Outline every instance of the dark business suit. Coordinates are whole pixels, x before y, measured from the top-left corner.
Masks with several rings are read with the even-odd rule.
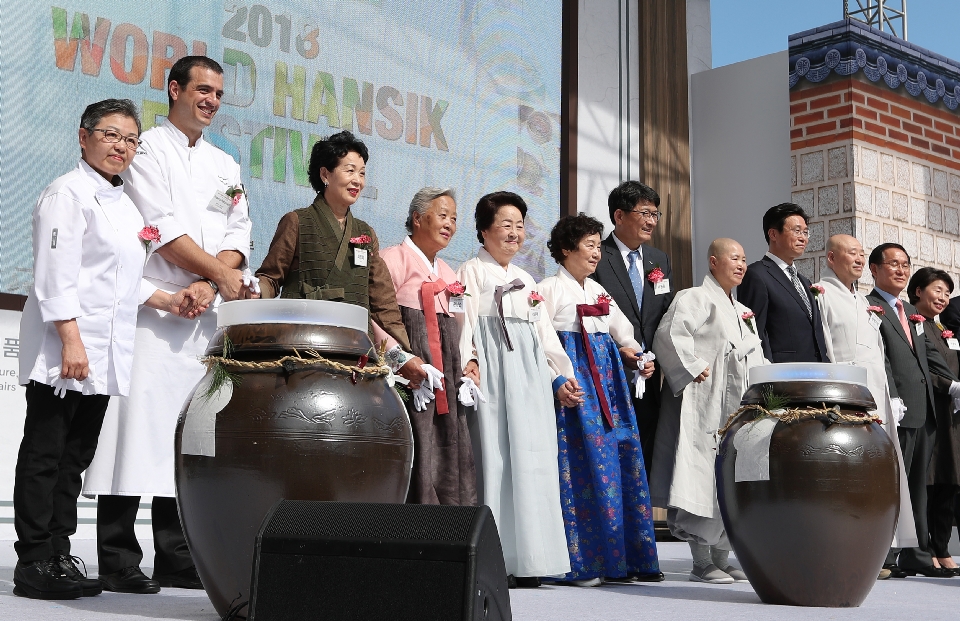
[[[761,260],[749,265],[741,284],[737,288],[737,300],[754,311],[757,330],[762,342],[764,355],[771,362],[830,362],[827,353],[819,308],[810,291],[811,283],[799,272],[798,277],[804,288],[812,310],[812,318],[808,313],[799,292],[781,268],[765,255]]]
[[[938,375],[932,375],[934,394],[934,407],[936,419],[936,437],[932,456],[928,469],[927,479],[928,502],[929,550],[935,557],[949,557],[948,546],[956,512],[956,504],[960,490],[960,413],[954,413],[952,399],[949,394],[950,380]],[[937,349],[954,375],[960,376],[960,359],[956,350],[951,350],[940,329],[933,321],[929,320],[923,323],[928,342]]]
[[[940,315],[940,321],[946,328],[952,331],[956,334],[960,334],[960,297],[953,297],[947,306]]]
[[[592,277],[605,288],[633,325],[635,339],[650,350],[658,326],[674,297],[674,282],[669,293],[656,295],[653,283],[647,279],[647,274],[658,266],[666,279],[671,279],[671,268],[668,256],[658,249],[645,245],[641,245],[642,265],[638,265],[644,284],[642,304],[640,308],[621,252],[611,234],[601,244],[602,255],[596,271]],[[643,398],[634,402],[644,462],[648,469],[652,463],[654,440],[659,417],[661,377],[658,362],[653,376],[647,379]]]
[[[940,352],[928,342],[924,332],[918,335],[912,322],[910,326],[913,344],[912,348],[901,325],[897,312],[875,288],[867,297],[870,302],[884,309],[880,329],[885,348],[885,361],[890,397],[902,399],[907,409],[898,427],[898,437],[902,451],[917,533],[919,547],[901,551],[898,562],[902,568],[915,569],[931,566],[932,560],[928,547],[927,500],[927,472],[934,446],[936,431],[934,384],[931,373],[952,381],[956,379]],[[904,312],[907,317],[917,312],[914,306],[904,302]],[[896,552],[892,552],[886,561],[893,563]]]

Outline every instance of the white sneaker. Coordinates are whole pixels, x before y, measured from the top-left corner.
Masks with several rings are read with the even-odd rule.
[[[735,582],[734,578],[713,564],[703,567],[694,566],[689,577],[690,581],[714,584],[731,584]]]
[[[596,577],[591,579],[573,580],[564,583],[572,586],[583,587],[594,587],[599,586],[603,584],[603,578],[600,577]]]
[[[734,582],[739,583],[747,583],[749,582],[745,574],[741,569],[737,568],[732,565],[730,565],[725,568],[721,570],[734,579]]]

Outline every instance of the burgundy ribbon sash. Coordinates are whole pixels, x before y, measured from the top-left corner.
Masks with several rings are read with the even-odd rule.
[[[508,350],[513,351],[513,348],[506,325],[503,311],[502,300],[503,296],[515,290],[523,289],[525,285],[522,280],[518,278],[505,285],[495,287],[494,298],[496,303],[500,322]]]
[[[582,338],[598,400],[600,407],[606,421],[610,427],[614,429],[614,422],[595,360],[588,338],[588,333],[584,324],[584,317],[596,317],[609,315],[609,302],[602,302],[595,304],[577,304],[576,309],[580,322]]]
[[[432,365],[442,373],[444,372],[439,329],[435,303],[435,295],[445,289],[447,285],[444,281],[438,279],[437,281],[424,281],[421,287],[422,306],[424,314]],[[435,403],[436,413],[442,415],[450,412],[444,387],[445,379],[443,379],[440,388],[435,389]]]

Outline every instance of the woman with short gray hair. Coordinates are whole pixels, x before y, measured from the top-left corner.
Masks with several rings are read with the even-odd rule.
[[[410,234],[399,245],[381,250],[381,255],[389,270],[396,290],[397,299],[413,353],[429,363],[431,376],[437,379],[429,389],[426,379],[407,405],[414,433],[415,456],[408,502],[426,504],[476,505],[477,501],[475,466],[466,417],[466,407],[457,400],[457,384],[461,382],[460,327],[456,315],[463,312],[464,292],[451,268],[437,256],[449,243],[457,229],[457,207],[453,189],[426,187],[417,192],[411,202],[406,227]]]

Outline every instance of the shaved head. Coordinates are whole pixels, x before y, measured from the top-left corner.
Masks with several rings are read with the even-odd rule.
[[[860,245],[860,243],[855,237],[844,234],[838,234],[832,236],[828,239],[826,251],[832,252],[842,251],[852,247],[856,247]]]
[[[859,241],[853,236],[841,234],[831,236],[828,240],[826,247],[827,251],[826,256],[827,264],[841,282],[853,291],[853,283],[860,279],[866,262],[863,248]]]
[[[728,238],[719,238],[712,241],[708,249],[708,256],[719,257],[724,254],[728,253],[733,249],[738,249],[742,254],[742,248],[739,243],[732,239]]]
[[[708,250],[709,256],[709,268],[711,273],[721,287],[729,296],[732,289],[740,284],[747,268],[746,257],[742,247],[737,241],[727,238],[720,238],[714,240],[710,245]]]

